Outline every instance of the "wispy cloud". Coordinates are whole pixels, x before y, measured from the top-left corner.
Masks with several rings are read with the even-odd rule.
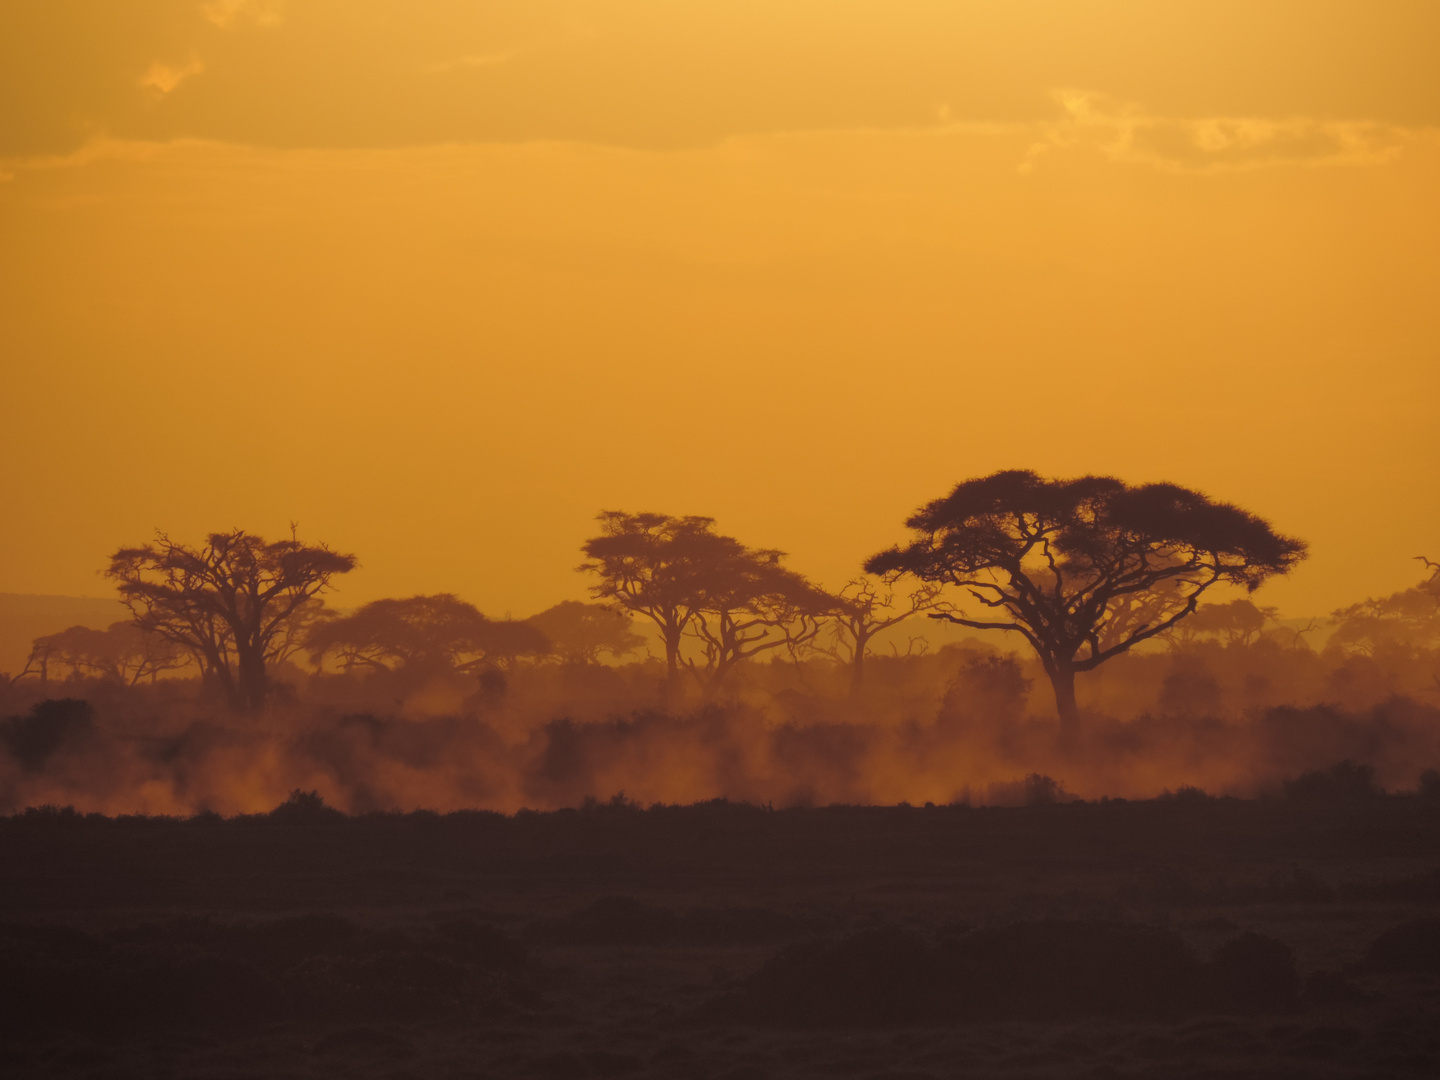
[[[271,27],[279,25],[283,20],[284,0],[204,0],[199,6],[202,16],[221,29],[230,30],[243,21],[249,21],[260,27]]]
[[[140,86],[152,89],[163,95],[169,94],[186,80],[204,71],[204,63],[197,58],[192,58],[188,63],[181,65],[172,65],[159,61],[153,62],[139,81]]]
[[[1061,89],[1054,94],[1065,115],[1060,121],[1042,125],[1041,137],[1030,146],[1020,171],[1031,172],[1043,156],[1057,149],[1095,148],[1114,161],[1137,163],[1173,172],[1213,172],[1245,170],[1286,165],[1317,166],[1364,165],[1385,162],[1395,157],[1413,134],[1396,126],[1362,121],[1338,121],[1313,118],[1212,117],[1187,119],[1153,116],[1100,94]]]

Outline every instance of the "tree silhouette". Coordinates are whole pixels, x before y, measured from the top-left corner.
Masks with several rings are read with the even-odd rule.
[[[1259,638],[1267,625],[1278,618],[1278,609],[1271,607],[1258,607],[1249,599],[1241,598],[1225,603],[1213,603],[1200,606],[1192,616],[1177,626],[1171,633],[1179,645],[1185,645],[1203,635],[1211,635],[1229,645],[1249,645]]]
[[[1440,564],[1420,555],[1417,559],[1429,570],[1429,576],[1417,585],[1382,598],[1372,598],[1336,611],[1331,616],[1337,627],[1326,646],[1327,650],[1344,653],[1349,652],[1370,655],[1389,650],[1412,651],[1431,648],[1440,642]]]
[[[657,624],[666,652],[666,691],[672,694],[679,678],[682,638],[704,601],[703,582],[709,569],[741,548],[740,542],[713,532],[713,518],[694,516],[678,518],[660,514],[605,511],[597,516],[602,533],[586,541],[582,549],[587,560],[576,569],[599,576],[599,580],[591,589],[592,596]]]
[[[204,545],[193,547],[175,542],[161,532],[153,543],[116,551],[105,574],[113,579],[138,628],[158,634],[189,652],[199,664],[207,684],[220,692],[232,707],[251,712],[260,710],[268,694],[268,668],[296,647],[295,622],[315,613],[314,599],[329,587],[334,576],[353,570],[356,559],[321,545],[304,545],[295,536],[275,543],[238,529],[209,535]]]
[[[522,658],[540,658],[551,653],[553,648],[552,644],[540,629],[526,622],[507,618],[502,620],[487,620],[478,642],[482,655],[463,669],[469,671],[485,663],[497,665],[506,670],[512,670]]]
[[[48,685],[49,678],[48,665],[53,646],[44,639],[34,639],[24,667],[20,672],[13,675],[7,672],[0,672],[0,687],[7,687],[31,675],[38,676],[42,687]]]
[[[511,664],[520,655],[540,655],[549,651],[549,642],[537,628],[523,623],[490,620],[472,605],[449,593],[372,601],[349,615],[335,616],[317,624],[308,635],[307,646],[312,663],[321,664],[326,656],[334,654],[342,669],[394,670],[402,667],[413,673],[469,672],[489,663]]]
[[[691,632],[701,643],[706,660],[705,671],[711,689],[719,687],[737,664],[761,653],[784,647],[796,649],[814,640],[821,628],[821,621],[834,610],[835,599],[797,573],[781,565],[784,553],[771,549],[750,549],[736,542],[706,568],[700,579],[700,594],[694,608]]]
[[[835,595],[831,629],[835,645],[821,649],[850,668],[852,693],[863,684],[865,658],[875,636],[923,612],[936,609],[942,605],[940,597],[943,585],[936,582],[924,582],[905,598],[898,601],[893,590],[878,584],[873,578],[856,577]]]
[[[608,654],[616,659],[628,655],[645,644],[645,638],[631,630],[632,622],[628,615],[603,604],[588,604],[577,601],[564,601],[525,620],[548,638],[561,661],[566,663],[591,665],[599,663],[601,654]]]
[[[1261,518],[1183,487],[1162,483],[1131,487],[1116,478],[1088,476],[1070,480],[1047,480],[1030,471],[1010,470],[960,483],[948,496],[928,503],[905,522],[917,534],[909,545],[881,552],[865,562],[867,572],[884,575],[912,574],[924,581],[960,586],[989,613],[971,617],[951,612],[931,614],[966,627],[1017,632],[1034,648],[1053,687],[1064,741],[1073,741],[1079,728],[1074,676],[1168,629],[1195,610],[1203,593],[1222,582],[1252,591],[1270,576],[1285,573],[1306,554],[1304,542],[1278,534]],[[1134,618],[1137,599],[1147,614]]]
[[[131,622],[116,622],[104,631],[78,625],[57,633],[36,638],[32,643],[31,658],[38,658],[47,674],[49,665],[68,667],[72,676],[98,678],[124,685],[134,685],[144,679],[154,682],[162,672],[183,667],[189,660],[178,645],[156,633],[143,630]]]
[[[694,516],[679,518],[659,514],[606,511],[598,515],[602,533],[583,544],[588,560],[577,569],[599,576],[591,595],[657,624],[666,648],[666,696],[674,692],[682,666],[681,648],[687,633],[700,642],[705,656],[704,673],[712,687],[717,686],[737,663],[765,651],[810,640],[818,630],[818,618],[832,607],[832,600],[798,574],[780,565],[783,553],[767,549],[750,549],[734,538],[715,532],[713,518]]]

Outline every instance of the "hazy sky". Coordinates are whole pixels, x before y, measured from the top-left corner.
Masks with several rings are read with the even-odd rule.
[[[838,587],[869,553],[901,538],[903,517],[959,480],[1005,467],[1171,480],[1241,504],[1313,544],[1311,561],[1261,597],[1293,614],[1315,613],[1418,580],[1417,554],[1440,558],[1440,62],[1440,3],[841,0],[210,0],[7,0],[0,10],[0,446],[5,466],[0,591],[103,595],[106,554],[161,527],[185,540],[235,525],[274,535],[289,523],[362,559],[339,602],[444,590],[519,616],[583,592],[578,550],[600,508],[709,514],[744,541],[790,550],[794,567]]]

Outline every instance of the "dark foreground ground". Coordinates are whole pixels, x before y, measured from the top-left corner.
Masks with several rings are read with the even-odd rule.
[[[0,1074],[43,1076],[676,1077],[1439,1076],[1440,1067],[1440,807],[1435,799],[1379,797],[1315,803],[1182,800],[991,809],[895,807],[774,811],[720,803],[643,811],[617,804],[552,814],[339,817],[302,798],[268,816],[227,821],[102,820],[40,811],[0,822]]]

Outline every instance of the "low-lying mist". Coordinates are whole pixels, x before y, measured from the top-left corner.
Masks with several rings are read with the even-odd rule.
[[[817,659],[741,665],[722,689],[703,694],[697,681],[662,708],[663,673],[654,661],[623,665],[533,663],[479,676],[391,671],[343,675],[284,671],[276,702],[259,715],[238,715],[201,699],[199,681],[172,678],[130,688],[98,681],[12,682],[0,710],[0,812],[48,804],[110,814],[252,813],[270,809],[296,789],[318,792],[330,806],[353,813],[399,809],[550,809],[618,798],[632,803],[688,803],[717,798],[777,806],[914,803],[1005,805],[1079,798],[1147,798],[1191,788],[1244,798],[1279,792],[1287,779],[1349,761],[1378,789],[1414,790],[1425,770],[1440,766],[1440,710],[1434,700],[1434,655],[1413,648],[1375,656],[1316,651],[1270,637],[1247,643],[1192,642],[1120,657],[1081,682],[1084,726],[1076,746],[1060,748],[1049,688],[1036,664],[972,639],[924,656],[873,657],[857,690],[843,666]]]

